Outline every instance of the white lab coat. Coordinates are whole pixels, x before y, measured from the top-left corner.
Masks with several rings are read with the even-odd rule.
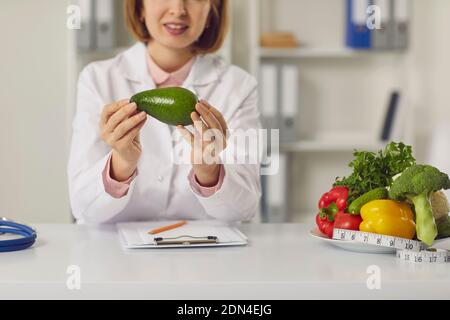
[[[76,109],[73,125],[73,133],[68,168],[70,202],[73,214],[79,223],[97,224],[127,221],[187,219],[217,219],[225,221],[251,220],[259,211],[259,201],[261,193],[259,164],[224,164],[225,177],[221,188],[211,197],[201,197],[189,183],[188,175],[192,167],[189,163],[180,165],[174,164],[173,157],[174,144],[169,126],[150,117],[141,131],[141,143],[143,150],[138,166],[138,175],[131,183],[127,195],[119,199],[113,198],[105,190],[102,178],[102,172],[111,153],[110,147],[101,140],[99,128],[100,115],[105,105],[129,97],[138,92],[155,88],[154,82],[149,74],[146,59],[147,50],[145,44],[139,43],[112,59],[93,63],[84,68],[79,77]],[[183,86],[191,90],[221,111],[230,129],[261,129],[259,113],[257,106],[257,84],[254,78],[239,68],[227,65],[217,57],[207,56],[198,56]]]

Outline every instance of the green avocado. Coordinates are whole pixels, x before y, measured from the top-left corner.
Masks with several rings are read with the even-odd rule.
[[[186,126],[192,124],[191,113],[195,111],[195,107],[198,101],[198,97],[188,89],[177,87],[171,87],[169,88],[163,88],[144,91],[137,94],[131,97],[130,102],[134,102],[137,104],[139,111],[144,111],[149,115],[164,123],[175,126],[180,125]]]

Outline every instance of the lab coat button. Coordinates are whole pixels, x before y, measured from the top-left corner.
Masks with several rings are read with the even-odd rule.
[[[157,178],[159,182],[161,182],[165,179],[164,178],[163,176],[158,176],[158,178]]]

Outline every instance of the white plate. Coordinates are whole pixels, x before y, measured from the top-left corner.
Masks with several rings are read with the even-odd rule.
[[[382,247],[374,245],[356,242],[350,241],[335,240],[329,238],[324,235],[316,228],[310,231],[310,235],[315,238],[346,250],[355,252],[368,253],[386,254],[387,253],[391,254],[396,252],[395,248]]]

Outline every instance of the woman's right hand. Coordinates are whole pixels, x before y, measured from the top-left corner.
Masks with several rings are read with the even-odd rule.
[[[126,181],[136,170],[137,164],[142,152],[140,141],[140,131],[146,121],[148,115],[144,112],[138,112],[136,103],[129,103],[129,100],[122,100],[117,102],[112,103],[105,106],[101,115],[100,126],[101,137],[112,149],[111,168],[110,177],[117,181]]]

